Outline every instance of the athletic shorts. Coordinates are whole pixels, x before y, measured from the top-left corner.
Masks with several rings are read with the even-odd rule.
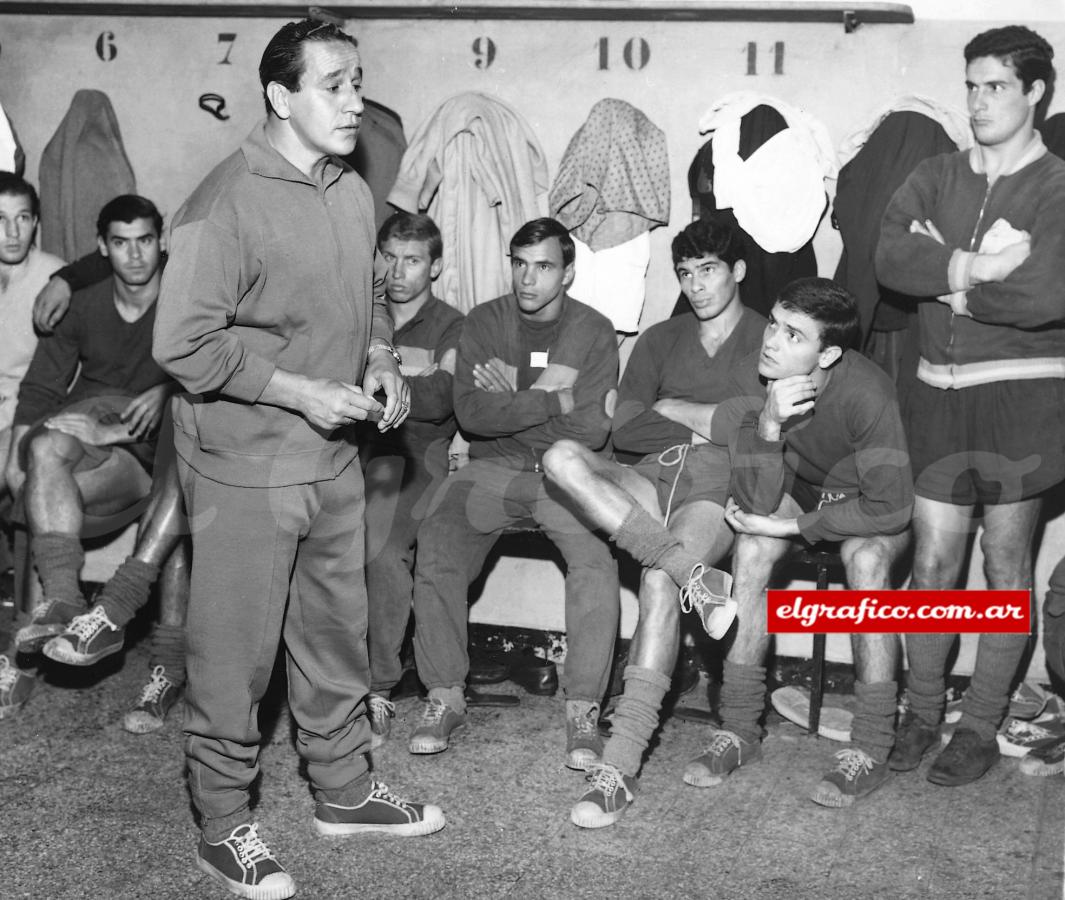
[[[943,390],[917,381],[905,399],[904,417],[917,496],[957,505],[1012,503],[1037,496],[1065,478],[1065,379],[1037,379],[998,382],[955,390]]]
[[[731,468],[728,448],[709,443],[691,446],[680,464],[680,450],[672,448],[662,453],[649,454],[629,468],[655,485],[661,511],[674,510],[691,503],[704,500],[724,507],[729,491]]]

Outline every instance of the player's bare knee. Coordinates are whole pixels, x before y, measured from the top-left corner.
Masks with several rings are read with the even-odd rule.
[[[56,430],[46,429],[33,437],[29,442],[27,448],[28,467],[37,469],[70,466],[80,451],[80,442],[72,436]]]
[[[579,473],[586,471],[587,467],[584,460],[585,448],[573,440],[565,439],[557,442],[545,452],[542,458],[542,464],[547,476],[557,483],[563,484],[577,477]]]

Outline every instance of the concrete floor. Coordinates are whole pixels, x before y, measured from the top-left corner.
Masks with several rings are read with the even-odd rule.
[[[670,718],[643,769],[639,800],[615,827],[582,831],[569,824],[567,811],[583,790],[582,777],[561,766],[565,736],[562,698],[536,698],[507,683],[497,689],[522,695],[519,709],[475,709],[447,752],[431,757],[409,755],[405,741],[421,710],[416,698],[399,701],[393,739],[375,755],[378,774],[406,796],[439,803],[449,823],[438,835],[412,839],[322,839],[311,829],[312,802],[293,747],[289,717],[281,701],[266,711],[268,740],[262,753],[261,799],[254,816],[305,898],[695,898],[839,898],[843,900],[910,898],[1061,898],[1065,825],[1065,777],[1029,778],[1019,774],[1016,760],[1003,759],[982,781],[964,788],[938,788],[924,781],[927,760],[919,772],[897,777],[850,811],[823,810],[805,797],[841,745],[809,736],[772,714],[764,761],[710,790],[684,786],[679,774],[705,741],[705,726]],[[148,673],[144,641],[121,659],[41,684],[20,717],[0,723],[0,898],[151,898],[155,900],[229,896],[192,865],[196,837],[184,783],[179,714],[152,736],[129,735],[119,721]],[[683,702],[699,704],[698,690]]]

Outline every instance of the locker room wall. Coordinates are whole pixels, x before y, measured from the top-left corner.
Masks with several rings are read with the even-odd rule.
[[[519,111],[540,138],[552,180],[569,139],[598,99],[617,96],[643,110],[667,135],[672,179],[672,212],[670,226],[652,231],[652,254],[642,328],[666,317],[678,295],[669,257],[669,240],[692,216],[685,175],[693,155],[705,140],[697,131],[698,120],[714,99],[738,89],[762,92],[802,107],[825,123],[837,146],[894,96],[917,92],[964,109],[962,46],[976,33],[995,24],[995,3],[946,3],[914,2],[915,24],[865,24],[849,35],[841,23],[653,21],[352,19],[347,27],[359,40],[365,75],[365,95],[400,113],[407,137],[449,96],[471,90],[495,95]],[[0,2],[0,100],[15,125],[27,156],[27,176],[36,183],[40,156],[79,88],[104,90],[114,106],[139,187],[169,217],[210,168],[235,149],[264,113],[256,69],[263,48],[284,17],[211,17],[211,3],[197,4],[197,17],[10,14]],[[558,630],[562,629],[561,576],[550,562],[506,557],[490,576],[481,599],[471,610],[474,621]],[[1021,1],[1009,10],[1044,35],[1059,50],[1059,71],[1065,64],[1065,6]],[[1041,597],[1051,568],[1065,550],[1065,517],[1056,514],[1046,528],[1037,564],[1037,591]],[[833,273],[841,245],[825,214],[815,244],[822,275]],[[625,592],[622,632],[630,636],[635,621],[635,600]],[[974,556],[969,586],[982,586],[979,549]],[[805,640],[782,641],[783,652],[801,653]],[[845,643],[831,641],[831,656],[849,658]],[[1050,112],[1065,108],[1060,89]],[[964,652],[958,668],[972,667]],[[1032,669],[1042,670],[1041,650]]]

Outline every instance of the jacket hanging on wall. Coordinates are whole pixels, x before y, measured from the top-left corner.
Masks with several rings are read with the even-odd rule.
[[[387,202],[405,211],[427,211],[439,226],[444,240],[443,269],[435,289],[438,296],[461,311],[509,292],[511,284],[508,256],[510,238],[527,221],[543,215],[543,196],[548,189],[546,161],[538,140],[526,122],[509,105],[484,93],[468,92],[446,100],[412,136]]]
[[[694,218],[713,216],[728,222],[739,230],[746,246],[746,276],[741,287],[743,303],[766,316],[782,288],[796,278],[817,275],[817,263],[811,237],[795,251],[768,252],[738,223],[733,209],[719,209],[715,193],[714,138],[710,139],[698,151],[689,169],[688,178]],[[740,118],[738,156],[746,160],[768,141],[787,127],[787,120],[774,106],[759,104],[746,111]],[[690,306],[681,293],[672,315],[677,315],[690,310]]]
[[[639,110],[624,101],[610,98],[598,101],[568,144],[549,198],[549,212],[570,230],[577,246],[578,263],[570,294],[610,317],[617,332],[637,332],[645,295],[645,277],[650,255],[649,230],[668,223],[670,208],[670,179],[666,135]]]
[[[703,134],[713,132],[714,191],[717,209],[731,208],[742,228],[767,252],[795,252],[813,237],[827,204],[823,179],[835,177],[838,170],[835,151],[826,127],[811,115],[778,99],[753,92],[737,92],[717,100],[699,121],[699,131]],[[742,118],[758,106],[768,106],[780,113],[787,125],[746,155],[741,150]]]
[[[387,199],[394,185],[407,144],[400,116],[389,108],[366,98],[357,144],[354,151],[343,158],[366,182],[371,192],[375,207],[375,223],[377,230],[395,210],[387,204]]]
[[[7,171],[22,176],[25,168],[25,156],[16,132],[10,118],[0,104],[0,171]]]
[[[875,277],[874,260],[883,214],[892,196],[918,164],[928,157],[965,148],[956,143],[938,120],[904,105],[880,119],[872,133],[867,133],[862,146],[840,171],[834,203],[835,218],[843,243],[843,250],[834,278],[857,298],[861,315],[863,339],[868,337],[870,330],[893,331],[906,328],[916,302],[880,286]]]
[[[42,243],[43,249],[65,259],[76,259],[96,249],[96,219],[102,207],[115,196],[137,192],[134,173],[123,146],[117,118],[106,94],[95,90],[78,90],[57,130],[43,151],[39,171]]]
[[[1065,159],[1065,113],[1059,112],[1045,120],[1038,128],[1048,149],[1057,156]]]

